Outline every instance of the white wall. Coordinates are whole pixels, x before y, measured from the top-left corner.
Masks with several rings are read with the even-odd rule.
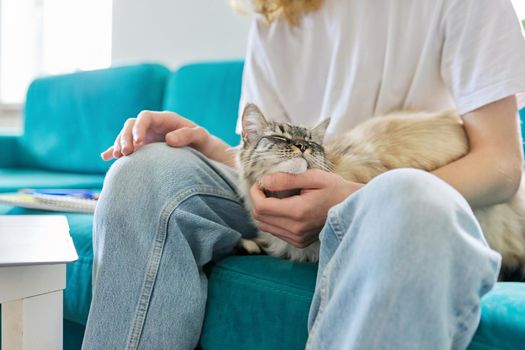
[[[163,63],[173,68],[187,62],[207,60],[240,58],[244,57],[248,30],[250,21],[249,17],[237,14],[231,9],[226,0],[113,0],[112,64],[121,64],[146,61],[151,61]]]

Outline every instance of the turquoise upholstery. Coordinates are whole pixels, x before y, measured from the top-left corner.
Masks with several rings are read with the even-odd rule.
[[[164,109],[174,111],[204,127],[211,133],[219,137],[229,144],[235,146],[239,144],[240,138],[235,132],[235,128],[238,112],[238,107],[241,89],[241,78],[243,66],[242,60],[232,62],[221,62],[193,64],[184,66],[172,74],[168,82],[164,104]]]
[[[252,257],[236,256],[224,259],[216,263],[211,270],[209,281],[209,298],[201,342],[203,349],[217,350],[230,349],[303,349],[307,333],[307,325],[308,309],[313,293],[317,269],[315,264],[296,263],[265,256]],[[491,292],[482,299],[482,315],[480,325],[468,350],[522,349],[525,342],[525,283],[514,283],[506,282],[497,284]]]
[[[0,161],[0,168],[4,168],[8,167],[10,168],[15,166],[16,162],[17,146],[19,141],[20,135],[14,134],[4,134],[0,133],[0,148],[1,152]]]
[[[525,139],[525,107],[520,110],[520,116],[521,134],[522,140]],[[523,153],[525,153],[525,142],[523,142]]]
[[[203,328],[201,343],[203,349],[263,349],[267,350],[278,349],[304,349],[307,336],[307,324],[308,312],[315,285],[317,264],[291,262],[267,256],[234,256],[219,261],[212,267],[209,282],[209,292],[205,322]]]
[[[0,192],[14,192],[22,188],[79,188],[98,189],[102,187],[104,176],[103,174],[68,173],[55,171],[26,168],[0,168]]]
[[[471,344],[470,349],[525,349],[525,283],[508,283],[498,283],[492,291],[483,298],[482,309],[482,316],[479,328]]]
[[[192,64],[171,73],[161,65],[136,65],[41,79],[34,82],[28,94],[24,135],[0,135],[0,193],[27,187],[77,187],[100,188],[108,165],[99,160],[99,153],[109,145],[125,119],[136,115],[141,109],[158,110],[172,110],[197,122],[232,145],[237,145],[239,138],[234,131],[242,70],[242,61]],[[306,341],[308,309],[315,285],[316,264],[296,263],[266,256],[233,256],[205,266],[209,278],[209,294],[201,341],[202,349],[302,349]],[[469,348],[471,350],[520,349],[525,342],[525,283],[500,283],[482,301],[483,314],[479,328]],[[64,294],[64,349],[79,349],[91,299],[92,231],[92,214],[66,214],[80,260],[67,266],[67,287]],[[0,214],[50,214],[0,204]],[[525,121],[525,110],[521,110],[521,116]]]
[[[142,109],[159,109],[162,104],[165,82],[169,71],[161,65],[146,64],[136,66],[121,67],[108,70],[99,70],[38,79],[33,82],[28,90],[25,111],[25,123],[26,127],[19,146],[18,166],[71,172],[90,173],[106,173],[110,163],[102,161],[99,155],[103,148],[111,144],[127,118],[136,116]]]

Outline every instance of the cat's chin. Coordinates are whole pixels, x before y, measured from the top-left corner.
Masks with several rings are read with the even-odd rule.
[[[296,158],[288,159],[273,166],[267,173],[272,173],[281,172],[293,174],[299,174],[303,173],[307,170],[308,166],[307,161],[303,158],[298,157]]]
[[[304,158],[293,158],[288,160],[281,162],[276,165],[272,167],[268,173],[273,173],[282,172],[292,174],[299,174],[303,173],[307,170],[308,164]],[[269,197],[284,198],[300,194],[300,189],[291,189],[293,190],[282,191],[278,192],[263,190],[266,196]]]

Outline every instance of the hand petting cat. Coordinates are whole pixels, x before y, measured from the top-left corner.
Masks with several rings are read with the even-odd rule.
[[[231,147],[218,138],[212,135],[204,128],[181,116],[176,113],[167,111],[145,111],[139,113],[138,117],[127,119],[122,129],[116,138],[113,145],[100,154],[102,159],[107,161],[116,158],[129,155],[141,147],[147,144],[157,142],[163,142],[172,147],[191,147],[201,152],[209,158],[223,163],[230,166],[234,167],[234,155],[230,152],[226,151]]]
[[[262,180],[262,186],[257,183],[250,188],[250,195],[253,205],[252,214],[259,224],[259,230],[268,232],[298,248],[304,248],[317,240],[319,233],[326,221],[328,210],[365,185],[345,180],[339,175],[317,169],[312,169],[300,174],[295,175],[284,173],[277,173],[265,175]],[[293,196],[281,199],[265,196],[263,188],[268,191],[277,192],[297,189],[301,189],[300,195]]]

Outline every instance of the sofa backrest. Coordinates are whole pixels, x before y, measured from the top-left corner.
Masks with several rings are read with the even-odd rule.
[[[101,160],[99,154],[114,142],[115,137],[126,119],[135,116],[143,109],[156,110],[161,109],[167,79],[170,72],[165,66],[154,64],[141,64],[36,79],[29,87],[26,100],[24,130],[19,148],[17,166],[74,172],[95,173],[103,173],[108,170],[110,164]]]
[[[156,64],[144,64],[113,68],[38,79],[33,82],[28,91],[25,110],[25,124],[24,133],[18,146],[16,166],[74,172],[105,173],[111,164],[101,160],[98,154],[111,144],[127,118],[136,116],[141,110],[172,110],[194,121],[233,146],[239,144],[239,136],[235,132],[241,86],[243,61],[226,61],[188,64],[171,73],[166,67]],[[522,134],[525,135],[525,108],[520,111]]]
[[[525,154],[525,142],[524,143],[525,139],[525,107],[520,110],[520,117],[521,131],[523,146],[524,152],[524,156]]]
[[[233,146],[238,145],[241,138],[234,132],[237,119],[241,86],[243,61],[225,61],[223,62],[214,62],[198,63],[186,65],[171,74],[167,84],[164,101],[164,109],[174,111],[204,127],[211,133]]]

